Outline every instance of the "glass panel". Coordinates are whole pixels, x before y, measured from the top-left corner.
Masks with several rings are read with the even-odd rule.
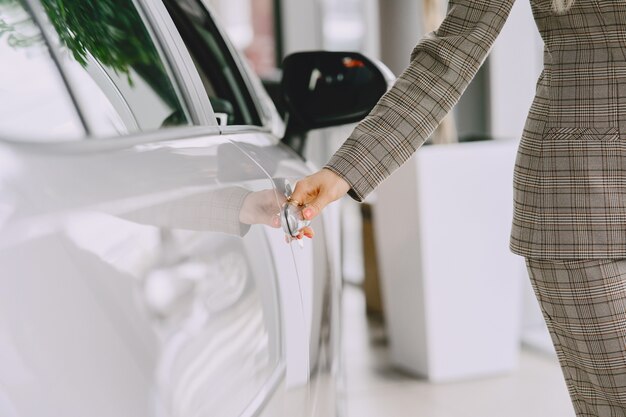
[[[165,0],[165,4],[185,43],[193,59],[217,117],[224,117],[229,125],[261,125],[260,120],[249,92],[236,64],[229,50],[221,37],[217,28],[201,2],[197,0]]]
[[[26,138],[30,141],[70,140],[82,138],[85,133],[63,81],[44,41],[41,32],[21,3],[16,0],[0,0],[0,80],[0,136],[4,138],[17,139]]]
[[[245,54],[255,72],[263,78],[273,78],[276,74],[278,66],[278,58],[279,41],[276,32],[276,20],[277,0],[209,0],[216,11],[230,38],[236,47]]]
[[[64,62],[78,91],[80,103],[84,105],[87,118],[98,134],[108,134],[158,129],[171,126],[188,125],[189,121],[171,78],[166,64],[153,40],[139,11],[132,0],[44,0],[42,4],[58,36]]]

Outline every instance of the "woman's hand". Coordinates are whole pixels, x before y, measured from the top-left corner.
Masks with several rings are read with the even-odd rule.
[[[278,204],[284,204],[287,198],[280,195],[273,189],[252,192],[247,195],[241,208],[239,215],[239,222],[250,225],[257,224],[263,224],[275,228],[280,227],[280,209]]]
[[[322,169],[316,173],[298,181],[290,200],[305,206],[302,212],[303,217],[307,220],[311,220],[318,216],[327,205],[344,196],[350,189],[350,185],[342,178],[333,172],[327,169]]]

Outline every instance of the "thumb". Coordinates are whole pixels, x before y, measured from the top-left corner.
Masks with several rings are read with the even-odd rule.
[[[305,203],[304,209],[302,210],[302,214],[305,220],[312,220],[320,214],[326,206],[334,200],[329,197],[328,192],[324,192],[323,189],[315,198]]]
[[[313,187],[309,177],[305,177],[305,178],[298,180],[295,185],[294,189],[292,193],[289,197],[289,199],[297,204],[303,205],[308,202],[312,200],[317,196],[318,192],[317,187]]]
[[[312,220],[319,215],[326,206],[332,201],[325,191],[324,187],[317,183],[314,176],[305,178],[297,182],[293,193],[291,196],[291,200],[303,205],[302,215],[305,220]]]
[[[320,214],[323,208],[324,207],[319,207],[317,203],[314,201],[312,202],[307,204],[303,210],[302,209],[302,214],[305,220],[312,220]]]

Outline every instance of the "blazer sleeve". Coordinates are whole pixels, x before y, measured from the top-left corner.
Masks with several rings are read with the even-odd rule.
[[[412,51],[410,64],[398,78],[392,88],[384,95],[366,118],[358,124],[350,136],[325,166],[346,180],[352,186],[348,194],[360,202],[395,170],[400,167],[431,134],[456,103],[483,63],[508,16],[515,0],[450,0],[448,12],[443,22],[437,30],[426,35]]]
[[[184,197],[173,202],[167,202],[131,212],[120,216],[127,220],[142,224],[168,228],[187,230],[219,232],[244,237],[250,229],[250,225],[244,224],[239,221],[239,215],[246,198],[252,192],[241,187],[227,187],[203,193],[194,194]]]

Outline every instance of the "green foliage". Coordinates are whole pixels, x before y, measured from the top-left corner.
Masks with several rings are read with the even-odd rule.
[[[43,0],[42,3],[61,40],[69,49],[80,64],[85,65],[88,52],[102,64],[117,71],[128,74],[130,67],[146,65],[152,65],[159,62],[159,57],[155,48],[145,47],[151,44],[150,38],[138,13],[130,0]]]
[[[131,69],[151,86],[150,87],[177,113],[183,113],[158,52],[144,23],[132,0],[40,0],[62,44],[83,67],[87,66],[89,56],[118,73],[126,74],[132,86]],[[39,31],[28,30],[20,31],[20,27],[26,29],[35,27],[32,18],[24,11],[23,0],[0,0],[0,37],[8,33],[8,43],[14,47],[27,47],[43,40]],[[2,17],[14,18],[17,12],[20,16],[18,21],[7,20]]]
[[[88,53],[103,65],[119,73],[126,73],[132,85],[130,69],[135,70],[159,95],[167,103],[175,109],[180,107],[156,48],[132,0],[40,0],[61,41],[71,52],[76,60],[83,66],[87,65]]]

